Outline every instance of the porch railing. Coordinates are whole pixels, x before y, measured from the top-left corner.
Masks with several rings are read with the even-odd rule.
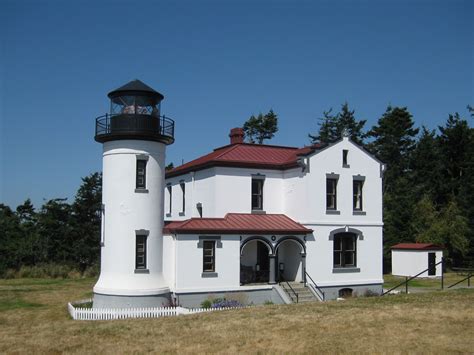
[[[316,283],[309,274],[305,271],[304,285],[306,286],[307,285],[311,288],[321,301],[325,301],[325,294]],[[311,283],[306,282],[308,277],[311,282]]]
[[[289,288],[292,292],[296,299],[296,303],[299,303],[299,296],[298,294],[292,287],[289,283],[288,281],[284,281]],[[294,302],[294,300],[291,294],[289,293],[288,293],[293,302]]]

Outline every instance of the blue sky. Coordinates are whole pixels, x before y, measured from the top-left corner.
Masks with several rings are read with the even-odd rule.
[[[279,116],[279,131],[271,144],[302,146],[309,143],[307,134],[317,131],[317,119],[323,111],[333,107],[337,110],[346,99],[359,118],[368,119],[367,128],[374,124],[389,104],[409,107],[418,126],[425,125],[432,128],[443,124],[449,113],[459,111],[467,118],[466,104],[474,105],[473,65],[474,61],[474,2],[468,0],[422,1],[360,0],[356,1],[50,1],[3,0],[0,4],[1,47],[0,64],[0,186],[0,201],[14,207],[30,197],[37,208],[47,199],[61,197],[72,199],[81,182],[80,178],[101,169],[101,145],[94,141],[94,119],[109,110],[108,92],[137,77],[165,95],[161,111],[176,120],[176,142],[167,149],[167,160],[177,164],[188,161],[228,142],[229,128],[241,126],[250,115],[273,109]]]

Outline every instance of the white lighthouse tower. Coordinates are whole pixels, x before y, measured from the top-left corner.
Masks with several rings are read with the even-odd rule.
[[[116,307],[168,306],[170,299],[170,290],[162,274],[163,246],[162,236],[163,224],[163,203],[165,159],[166,145],[174,143],[174,121],[159,114],[163,96],[137,79],[107,94],[111,101],[110,113],[96,119],[96,129],[95,140],[103,144],[103,169],[101,255],[101,270],[99,279],[94,288],[94,308]]]

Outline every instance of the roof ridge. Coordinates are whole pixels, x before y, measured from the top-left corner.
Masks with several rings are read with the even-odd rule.
[[[213,149],[213,151],[224,149],[228,147],[235,146],[244,146],[259,147],[278,148],[290,150],[297,150],[302,148],[300,147],[287,146],[279,145],[262,144],[252,143],[232,143],[234,144],[229,144],[216,148]]]

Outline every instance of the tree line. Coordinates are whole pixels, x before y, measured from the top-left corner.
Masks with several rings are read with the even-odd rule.
[[[4,204],[0,204],[0,276],[4,275],[9,270],[18,270],[23,266],[52,265],[63,265],[83,273],[88,268],[98,266],[100,254],[100,222],[102,178],[100,173],[94,173],[82,179],[82,183],[77,192],[74,201],[70,204],[63,198],[47,200],[37,212],[30,200],[28,199],[14,210]]]

